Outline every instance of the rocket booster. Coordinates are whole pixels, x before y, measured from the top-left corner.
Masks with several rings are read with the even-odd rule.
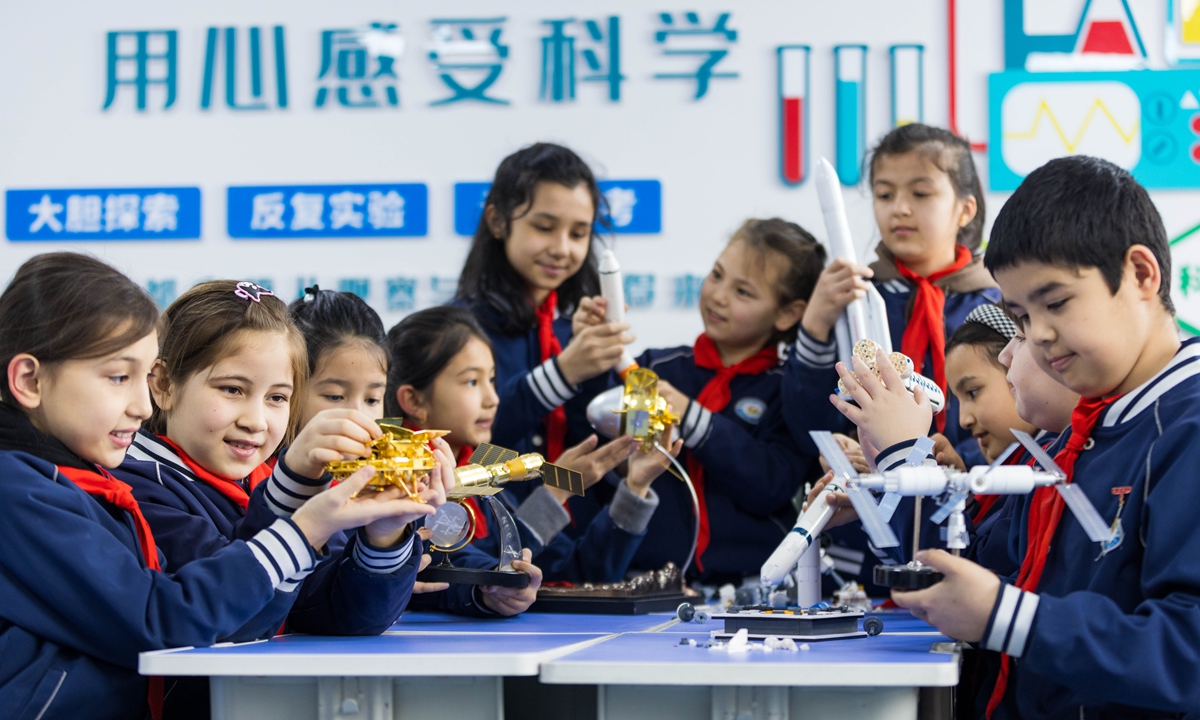
[[[828,499],[834,493],[846,492],[840,480],[835,477],[799,518],[793,528],[761,568],[760,581],[764,586],[772,588],[780,584],[784,578],[796,565],[802,556],[815,542],[836,510],[828,504]]]
[[[600,255],[598,270],[602,297],[606,300],[605,322],[625,322],[625,302],[622,271],[614,253],[606,248]],[[629,353],[628,349],[624,349],[616,368],[622,380],[630,369],[637,367],[637,363]]]

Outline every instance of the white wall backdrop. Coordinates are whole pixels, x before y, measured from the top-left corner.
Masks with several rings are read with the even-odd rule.
[[[433,305],[457,275],[470,240],[454,230],[454,183],[488,180],[504,155],[537,140],[561,141],[581,153],[601,178],[658,180],[662,188],[661,234],[617,235],[617,253],[628,274],[652,275],[653,298],[630,312],[641,346],[690,343],[701,327],[697,311],[676,294],[676,277],[705,274],[730,233],[747,217],[784,216],[824,236],[813,183],[790,186],[781,181],[777,46],[810,45],[807,169],[816,157],[835,155],[834,45],[866,45],[865,134],[868,145],[892,126],[889,46],[923,45],[923,109],[926,123],[948,124],[948,2],[944,0],[778,0],[736,4],[701,0],[653,7],[637,0],[415,2],[282,0],[43,2],[9,4],[0,33],[0,186],[7,190],[199,187],[203,201],[200,238],[185,240],[16,241],[10,236],[0,246],[0,275],[9,276],[29,255],[62,248],[84,250],[113,263],[167,299],[206,277],[262,278],[288,301],[312,277],[327,289],[355,281],[390,326],[407,312],[404,297],[388,294],[388,278],[415,279],[414,307]],[[226,193],[230,186],[338,185],[423,182],[428,188],[428,234],[422,237],[232,240],[227,232]],[[621,99],[610,101],[605,83],[579,81],[573,103],[538,99],[548,20],[615,18],[620,18]],[[356,85],[319,78],[324,30],[366,27],[371,22],[398,24],[385,51],[394,53],[398,107],[344,108],[331,98],[315,108],[317,89]],[[988,141],[988,74],[1004,70],[1004,0],[968,0],[957,6],[958,128],[976,142]],[[451,93],[429,58],[435,19],[501,19],[502,71],[487,93],[508,105],[466,101],[431,106]],[[105,110],[109,32],[176,31],[176,99],[164,110],[164,87],[151,86],[144,112],[135,107],[136,87],[121,85]],[[264,110],[231,109],[225,99],[223,44],[217,57],[209,109],[200,108],[209,28],[236,28],[238,102],[250,101],[249,28],[260,27]],[[1162,69],[1168,29],[1163,1],[1134,0],[1130,4],[1145,45],[1147,66]],[[1200,191],[1154,190],[1172,237],[1200,223]],[[1026,32],[1072,32],[1086,0],[1060,0],[1052,13],[1027,2]],[[696,34],[656,42],[662,12],[671,13],[677,28],[687,26],[687,11],[698,12],[698,27],[710,28],[722,12],[737,41]],[[654,78],[659,73],[693,72],[708,55],[666,55],[664,49],[727,49],[713,71],[738,77],[714,77],[702,99],[695,80]],[[852,230],[864,249],[878,239],[865,191],[846,188]],[[272,40],[277,25],[286,36],[287,108],[278,108]],[[33,219],[23,203],[5,210],[10,223]],[[1006,195],[988,193],[988,215],[994,215]],[[975,156],[986,178],[988,152]],[[584,46],[584,25],[569,25]],[[161,72],[162,61],[151,61],[148,73]],[[588,70],[577,52],[579,77]]]

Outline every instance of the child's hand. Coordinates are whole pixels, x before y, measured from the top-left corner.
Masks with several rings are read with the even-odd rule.
[[[603,323],[585,327],[573,336],[567,346],[557,358],[558,367],[565,380],[570,384],[575,385],[611,370],[619,361],[625,345],[634,341],[637,337],[627,332],[631,326],[627,323]]]
[[[531,551],[526,547],[522,552],[522,559],[513,561],[512,566],[517,571],[527,573],[530,577],[529,587],[523,588],[514,588],[486,586],[480,588],[484,604],[490,609],[503,616],[513,616],[525,611],[536,599],[537,591],[542,580],[542,571],[531,563]]]
[[[416,488],[423,503],[407,500],[399,501],[407,504],[403,512],[377,519],[366,525],[364,530],[370,545],[380,548],[393,547],[406,538],[409,523],[429,513],[419,508],[429,507],[435,510],[446,502],[446,491],[454,486],[453,470],[455,463],[449,459],[451,455],[449,447],[443,439],[438,438],[433,441],[434,448],[433,453],[437,464],[425,481],[417,483]],[[389,487],[383,491],[359,500],[366,502],[385,502],[402,497],[403,493],[399,488]]]
[[[801,323],[805,332],[818,341],[827,342],[838,319],[850,302],[864,297],[869,286],[867,281],[862,278],[873,278],[873,271],[868,267],[850,263],[840,258],[832,261],[821,274],[810,298]]]
[[[306,478],[317,479],[323,475],[325,463],[348,459],[368,457],[371,452],[370,443],[383,433],[376,423],[359,411],[347,409],[327,409],[316,414],[300,432],[287,451],[284,461],[290,470]]]
[[[375,469],[366,465],[341,483],[310,498],[293,514],[291,518],[312,546],[317,549],[324,547],[331,535],[336,532],[364,526],[381,519],[404,514],[413,518],[434,513],[437,509],[430,504],[397,499],[393,496],[373,500],[369,494],[366,498],[354,498],[355,494],[366,487]]]
[[[578,307],[572,317],[572,328],[573,336],[579,334],[584,328],[605,323],[607,300],[601,296],[582,298]]]
[[[629,490],[639,497],[644,499],[647,495],[653,481],[671,464],[669,459],[655,448],[647,452],[636,452],[630,457],[628,472],[625,483]],[[683,440],[671,441],[673,426],[669,426],[664,433],[660,442],[669,452],[672,457],[677,457],[683,446]]]
[[[417,594],[437,592],[448,589],[450,583],[431,583],[416,581],[413,587],[412,593]],[[418,572],[422,571],[428,567],[432,561],[432,556],[426,553],[423,554],[419,565]],[[432,530],[423,527],[418,529],[417,532],[423,542],[430,540],[432,536]]]
[[[834,432],[833,437],[856,471],[863,473],[870,473],[871,469],[866,460],[862,446],[855,440],[846,435]],[[824,455],[819,455],[819,462],[824,472],[829,472],[831,467]]]
[[[669,408],[673,413],[682,417],[686,411],[691,399],[668,382],[660,378],[658,382],[658,395],[666,400]]]
[[[901,378],[881,349],[877,356],[877,366],[881,369],[882,380],[876,377],[858,357],[853,358],[854,376],[841,363],[837,363],[837,371],[858,407],[831,394],[830,399],[839,411],[859,427],[859,436],[876,448],[885,449],[897,443],[923,436],[927,433],[932,421],[932,409],[928,399],[918,387],[915,396],[906,389]]]
[[[930,436],[934,443],[933,451],[935,459],[938,465],[949,466],[956,468],[960,472],[966,472],[967,470],[965,463],[947,437],[939,433],[936,433]]]
[[[834,493],[827,499],[827,505],[835,510],[826,525],[827,529],[850,523],[858,519],[857,514],[848,496],[844,493]],[[828,483],[833,479],[832,471],[827,471],[825,475],[813,486],[807,496],[804,508],[806,511],[816,499],[824,490]]]
[[[593,485],[607,473],[631,455],[636,447],[637,440],[630,436],[620,437],[597,449],[598,435],[592,434],[581,443],[565,450],[554,463],[559,466],[578,471],[583,475],[583,483],[585,490]],[[560,502],[565,502],[573,493],[547,485],[545,486]]]
[[[994,573],[968,560],[954,556],[942,550],[932,549],[919,552],[916,559],[945,575],[943,580],[924,590],[912,591],[893,591],[891,597],[896,604],[911,611],[913,615],[928,622],[950,638],[973,643],[981,640],[1002,584]]]

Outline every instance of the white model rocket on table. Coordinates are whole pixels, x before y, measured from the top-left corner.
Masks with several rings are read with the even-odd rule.
[[[852,368],[853,349],[864,339],[872,340],[889,356],[893,351],[886,306],[881,293],[869,282],[865,297],[851,302],[836,323],[834,331],[840,361],[848,368]],[[830,260],[840,259],[858,265],[858,258],[850,232],[839,177],[827,159],[821,158],[818,162],[815,175],[817,191],[827,236],[824,244]],[[919,386],[929,398],[935,414],[943,409],[945,404],[944,393],[933,381],[913,371],[903,377],[905,385],[910,392]]]
[[[625,303],[623,277],[619,263],[611,249],[604,249],[600,256],[598,268],[600,281],[601,295],[606,301],[605,322],[625,322]],[[624,349],[616,369],[619,375],[623,379],[630,369],[637,367],[637,363],[629,353],[628,349]]]

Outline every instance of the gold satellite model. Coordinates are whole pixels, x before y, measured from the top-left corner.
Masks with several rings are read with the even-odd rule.
[[[679,417],[670,412],[665,398],[659,395],[657,390],[658,376],[651,370],[639,367],[629,371],[625,378],[625,384],[619,409],[614,411],[620,416],[620,434],[633,436],[641,440],[643,451],[650,451],[660,440],[668,425],[678,425]]]

